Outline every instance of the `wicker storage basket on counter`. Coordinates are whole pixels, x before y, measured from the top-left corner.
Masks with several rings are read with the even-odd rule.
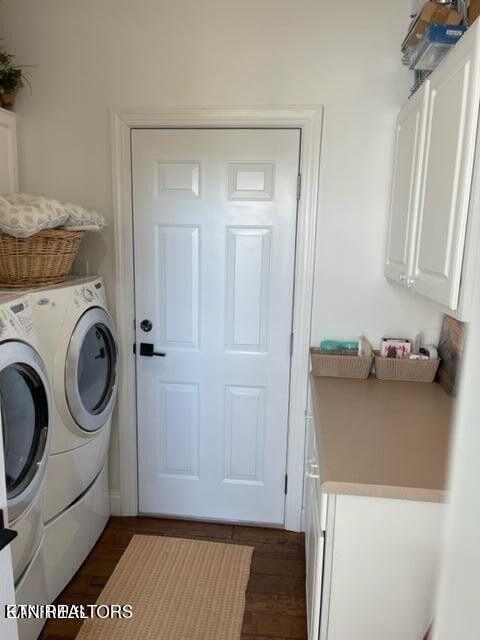
[[[70,231],[56,228],[54,229],[45,229],[27,238],[15,238],[0,231],[0,286],[10,288],[23,288],[33,286],[48,285],[63,282],[69,274],[85,233],[84,231]]]
[[[312,371],[313,375],[323,377],[366,379],[369,375],[373,359],[373,357],[369,356],[341,355],[333,355],[322,353],[319,349],[311,348]]]
[[[381,357],[375,353],[375,374],[378,380],[382,380],[419,382],[430,383],[434,381],[440,363],[440,359],[434,359],[422,360],[403,358],[391,358]]]

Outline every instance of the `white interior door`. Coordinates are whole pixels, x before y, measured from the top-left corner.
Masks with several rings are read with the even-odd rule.
[[[4,546],[0,544],[1,548],[0,553],[0,606],[4,607],[6,604],[16,605],[12,562],[10,545]],[[0,510],[3,514],[4,526],[6,526],[7,516],[7,499],[5,479],[5,470],[2,438],[0,437]],[[15,619],[7,619],[3,609],[0,616],[0,638],[3,640],[18,640],[17,625]],[[1,418],[0,414],[0,436],[2,431]],[[0,542],[3,537],[0,530]]]
[[[285,483],[297,197],[300,130],[223,129],[149,130],[132,131],[132,155],[135,263],[139,485],[139,510],[144,513],[166,514],[212,519],[282,524],[284,520]],[[140,343],[147,343],[164,356],[140,356]]]

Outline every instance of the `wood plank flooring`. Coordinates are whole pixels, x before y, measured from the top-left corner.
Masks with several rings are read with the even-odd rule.
[[[246,596],[246,607],[242,631],[242,640],[306,640],[306,634],[304,535],[279,530],[244,526],[202,523],[167,519],[143,517],[128,518],[112,517],[98,542],[80,569],[58,599],[56,603],[75,604],[94,604],[134,534],[162,535],[250,545],[255,549],[252,561],[251,573]],[[39,640],[74,640],[82,623],[74,620],[48,621]]]

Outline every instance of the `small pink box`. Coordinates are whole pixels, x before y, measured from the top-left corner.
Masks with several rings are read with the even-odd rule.
[[[411,342],[405,339],[383,338],[381,345],[381,350],[380,354],[382,357],[401,358],[409,358],[411,351]]]

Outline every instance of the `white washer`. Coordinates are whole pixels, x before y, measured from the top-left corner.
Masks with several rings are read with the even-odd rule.
[[[11,545],[17,604],[46,604],[49,599],[42,559],[44,531],[42,512],[43,490],[51,437],[51,394],[46,368],[38,352],[29,299],[25,296],[17,297],[13,294],[5,294],[0,297],[0,397],[2,432],[4,447],[9,527],[18,533]],[[21,640],[32,640],[38,636],[44,621],[36,621],[32,624],[20,625],[19,632]]]
[[[46,581],[49,600],[53,602],[69,582],[81,565],[95,544],[102,532],[109,518],[110,510],[108,491],[108,464],[105,464],[100,473],[86,492],[67,509],[45,526],[45,536],[42,550],[45,567]]]
[[[107,308],[103,281],[100,277],[88,278],[73,278],[60,285],[29,292],[33,318],[37,333],[39,351],[44,360],[53,390],[52,414],[53,418],[52,439],[46,475],[43,506],[45,525],[43,560],[46,568],[49,599],[53,601],[70,580],[92,548],[107,523],[109,515],[108,476],[108,454],[112,413],[116,397],[118,352],[115,329]]]
[[[34,321],[37,333],[39,351],[45,363],[53,389],[53,430],[44,497],[44,520],[49,522],[73,504],[91,485],[105,465],[108,455],[112,412],[116,398],[118,350],[114,326],[107,309],[103,280],[96,278],[74,278],[60,285],[29,293]]]

